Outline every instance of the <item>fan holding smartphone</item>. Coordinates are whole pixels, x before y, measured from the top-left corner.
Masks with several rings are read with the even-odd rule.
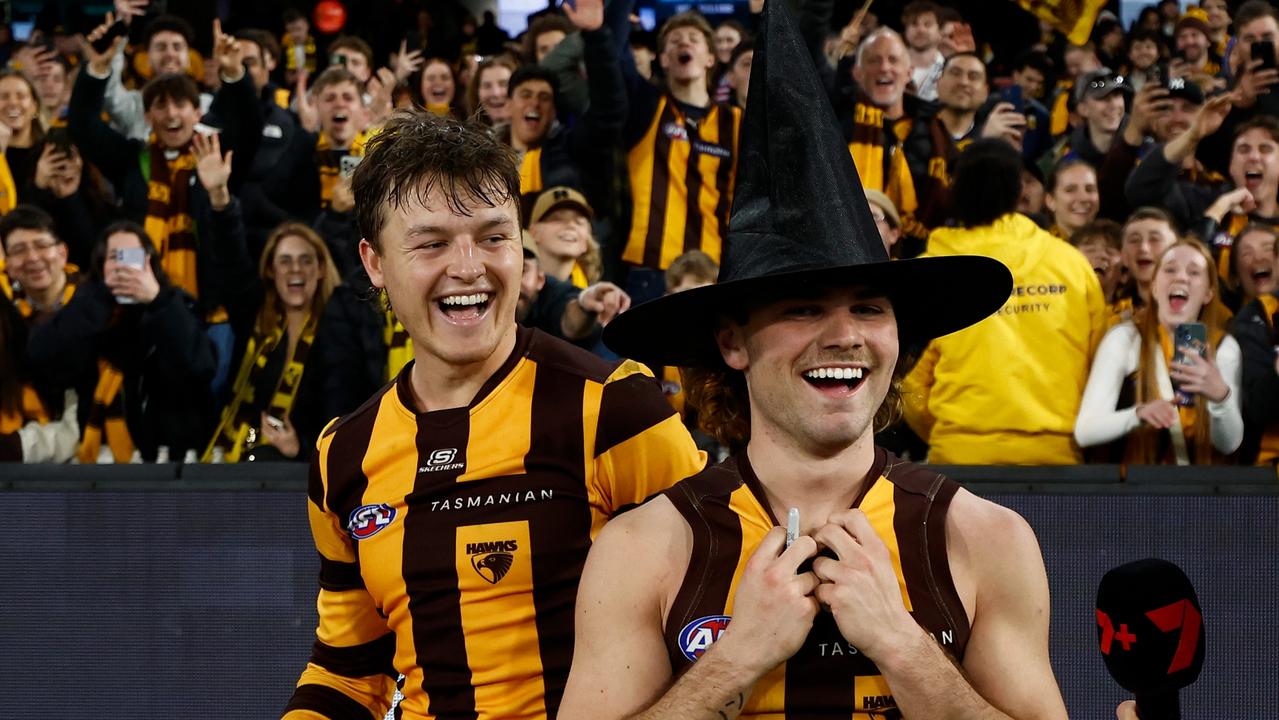
[[[1227,332],[1228,312],[1217,296],[1217,271],[1210,252],[1198,241],[1186,239],[1170,245],[1157,260],[1149,303],[1130,320],[1111,328],[1098,348],[1075,426],[1075,438],[1082,448],[1123,440],[1122,460],[1127,463],[1208,464],[1219,462],[1238,448],[1244,436],[1239,401],[1241,355],[1238,343]],[[1133,405],[1119,407],[1122,398],[1135,398]]]

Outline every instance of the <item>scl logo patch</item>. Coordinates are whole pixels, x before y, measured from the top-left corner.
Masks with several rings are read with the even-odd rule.
[[[685,657],[692,661],[697,660],[714,642],[720,638],[731,620],[731,616],[715,615],[696,619],[686,625],[681,631],[678,638],[679,647]]]
[[[348,531],[351,537],[356,540],[368,539],[390,525],[396,517],[396,510],[388,504],[375,504],[360,506],[351,512],[348,523]]]

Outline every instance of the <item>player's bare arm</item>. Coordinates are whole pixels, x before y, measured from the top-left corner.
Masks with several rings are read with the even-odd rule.
[[[785,530],[774,527],[748,562],[735,596],[733,623],[705,654],[673,684],[662,631],[667,610],[688,564],[692,543],[690,528],[664,497],[656,500],[611,522],[599,536],[588,558],[578,596],[574,662],[560,712],[560,718],[676,718],[717,720],[737,718],[757,681],[800,649],[818,609],[812,593],[818,581],[812,573],[797,573],[799,566],[817,552],[814,540],[802,536],[788,549],[784,548]],[[636,548],[652,548],[649,552],[636,553]]]
[[[877,662],[904,716],[964,719],[1065,719],[1065,710],[1047,658],[1048,588],[1038,545],[1028,525],[1016,513],[961,491],[947,516],[948,554],[973,624],[962,671],[944,650],[913,620],[903,605],[887,548],[860,511],[852,510],[837,514],[813,536],[836,554],[837,558],[818,557],[813,570],[822,581],[815,594],[834,614],[844,637]]]

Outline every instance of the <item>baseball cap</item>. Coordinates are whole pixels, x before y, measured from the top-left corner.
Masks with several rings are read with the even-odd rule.
[[[1186,78],[1178,77],[1169,78],[1168,85],[1169,96],[1183,99],[1195,105],[1202,105],[1205,101],[1205,97],[1201,88],[1194,82]]]
[[[890,223],[895,228],[900,227],[900,216],[894,204],[883,192],[877,190],[866,188],[864,193],[869,204],[878,208],[883,212]]]
[[[571,207],[583,213],[589,219],[594,219],[594,211],[582,193],[570,187],[564,186],[558,186],[547,189],[539,195],[530,214],[528,225],[539,223],[547,214],[563,207]]]
[[[1086,98],[1097,99],[1103,98],[1116,91],[1121,91],[1131,95],[1133,89],[1123,76],[1116,74],[1108,68],[1102,68],[1084,74],[1080,79],[1075,88],[1075,101],[1079,102]]]

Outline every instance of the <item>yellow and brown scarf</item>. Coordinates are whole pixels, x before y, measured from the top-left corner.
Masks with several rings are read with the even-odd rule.
[[[195,177],[196,159],[189,147],[177,151],[176,157],[169,157],[176,151],[166,151],[153,137],[140,159],[143,172],[148,184],[148,205],[144,225],[147,234],[158,250],[162,267],[173,285],[198,298],[197,252],[197,239],[191,211],[191,195],[190,188]]]
[[[134,444],[126,425],[122,390],[124,374],[105,359],[98,359],[99,374],[86,424],[77,456],[81,464],[96,464],[104,438],[116,463],[130,463],[134,450]]]
[[[335,148],[325,133],[319,133],[315,151],[315,163],[319,172],[321,200],[321,207],[326,210],[331,204],[334,189],[340,177],[341,169],[341,158],[345,156],[363,157],[366,143],[371,136],[371,131],[367,130],[356,135],[349,149]]]
[[[914,183],[906,157],[900,146],[911,129],[911,122],[896,122],[886,126],[882,109],[865,102],[855,104],[852,134],[848,147],[864,188],[879,190],[891,200],[902,218],[902,232],[911,236],[927,236],[927,232],[915,218],[918,202]],[[893,133],[894,142],[890,148],[885,142],[887,133]]]
[[[18,201],[17,198],[16,185],[9,165],[5,157],[3,152],[0,152],[0,215],[6,214],[16,206]]]
[[[392,310],[388,309],[385,312],[384,339],[388,350],[385,380],[388,382],[394,379],[400,372],[414,357],[414,352],[411,338]]]
[[[281,340],[286,336],[282,318],[281,325],[265,337],[256,334],[250,339],[234,385],[234,398],[224,411],[221,421],[202,458],[202,462],[211,462],[215,448],[222,448],[225,463],[239,462],[243,453],[266,441],[258,435],[259,418],[253,414],[256,391],[261,375]],[[276,418],[284,418],[290,413],[300,387],[307,357],[313,344],[318,319],[308,316],[294,348],[277,382],[266,414]]]

